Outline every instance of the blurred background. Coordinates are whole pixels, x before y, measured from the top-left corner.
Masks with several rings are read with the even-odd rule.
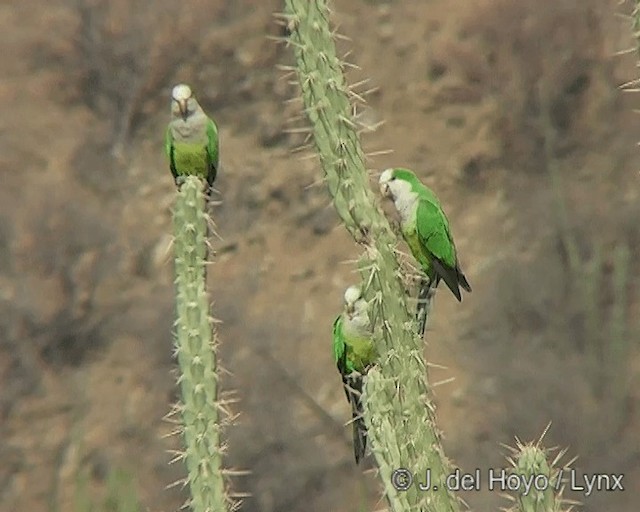
[[[241,400],[232,409],[241,415],[228,433],[228,466],[252,472],[233,480],[233,490],[250,494],[243,511],[363,511],[381,507],[378,480],[354,466],[348,421],[349,411],[330,352],[331,323],[340,310],[343,291],[356,277],[352,261],[359,253],[331,207],[317,159],[291,152],[304,142],[304,134],[285,132],[299,111],[296,88],[276,66],[293,64],[291,50],[267,38],[283,35],[272,14],[282,9],[281,1],[220,0],[35,0],[0,4],[0,105],[0,456],[0,511],[78,511],[79,495],[99,510],[113,510],[114,475],[129,481],[143,511],[175,511],[186,499],[186,490],[172,484],[185,476],[181,463],[168,464],[179,443],[165,417],[177,399],[171,343],[174,308],[170,212],[176,193],[162,150],[172,84],[187,81],[220,127],[222,165],[216,185],[221,203],[211,209],[222,240],[213,241],[219,255],[208,276],[219,328],[225,388]],[[640,369],[638,314],[640,124],[634,111],[640,97],[619,87],[637,76],[635,44],[625,2],[592,0],[417,2],[338,0],[334,6],[341,33],[352,39],[340,47],[362,69],[349,72],[350,83],[370,79],[358,90],[374,89],[358,116],[368,126],[386,123],[364,135],[366,151],[394,151],[368,160],[373,175],[392,164],[411,167],[438,193],[448,213],[462,263],[474,290],[460,305],[442,286],[436,297],[425,347],[430,361],[447,368],[430,370],[431,382],[454,380],[436,388],[439,421],[448,455],[465,471],[505,466],[503,443],[536,439],[552,421],[544,445],[566,447],[580,473],[624,473],[625,492],[569,495],[584,502],[584,511],[636,511],[640,496]],[[463,495],[475,510],[496,510],[508,501],[486,490]]]

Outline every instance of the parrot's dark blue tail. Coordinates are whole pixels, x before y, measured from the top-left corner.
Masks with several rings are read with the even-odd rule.
[[[418,327],[418,332],[420,337],[423,337],[426,329],[426,324],[428,315],[429,303],[431,294],[431,290],[437,287],[439,280],[437,276],[436,276],[432,286],[430,279],[426,277],[421,277],[419,287],[416,310],[416,320]]]
[[[363,416],[364,411],[361,398],[363,387],[363,376],[357,373],[352,373],[348,378],[348,386],[347,395],[352,408],[353,438],[353,444],[355,460],[358,465],[365,456],[366,452],[367,429]]]
[[[367,429],[362,416],[356,419],[354,415],[353,428],[353,438],[354,454],[356,463],[359,464],[361,460],[365,457],[366,451],[366,445]]]

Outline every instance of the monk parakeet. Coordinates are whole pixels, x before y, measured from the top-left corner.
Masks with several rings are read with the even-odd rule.
[[[195,175],[206,181],[205,192],[209,195],[211,187],[216,177],[219,158],[219,146],[217,126],[213,120],[206,115],[194,96],[190,87],[184,84],[180,84],[173,87],[171,99],[171,120],[166,131],[165,148],[169,160],[171,172],[177,185],[180,186],[182,176]]]
[[[412,253],[429,279],[431,285],[434,289],[442,279],[458,300],[462,300],[460,287],[471,293],[471,288],[460,267],[448,220],[437,197],[429,188],[422,184],[413,172],[404,168],[389,168],[380,175],[379,184],[382,195],[392,199],[399,214],[402,234]]]
[[[344,293],[344,310],[335,320],[333,326],[333,350],[336,363],[341,376],[346,396],[352,408],[353,438],[355,460],[358,464],[365,454],[366,444],[366,427],[362,416],[363,408],[361,397],[365,376],[369,368],[375,363],[377,356],[372,340],[372,329],[368,312],[368,304],[362,295],[361,289],[356,286],[350,286]]]

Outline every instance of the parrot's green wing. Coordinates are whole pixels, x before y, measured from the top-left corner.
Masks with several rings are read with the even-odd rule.
[[[363,376],[358,373],[352,373],[352,370],[348,369],[347,350],[346,344],[342,330],[342,316],[338,316],[334,322],[333,327],[333,351],[334,359],[340,373],[346,397],[351,406],[352,412],[354,454],[357,465],[365,455],[366,451],[366,426],[362,417],[363,409],[361,398],[363,387]]]
[[[417,234],[421,244],[428,253],[432,264],[437,275],[436,279],[443,279],[449,288],[459,301],[461,300],[460,285],[471,291],[465,277],[460,270],[458,265],[455,247],[449,228],[448,221],[440,206],[435,202],[420,198],[416,214],[416,226]]]
[[[174,181],[177,180],[178,174],[175,166],[173,138],[171,133],[171,129],[172,128],[168,127],[165,134],[165,151],[170,163],[170,169],[174,179]]]
[[[219,144],[217,127],[214,121],[209,118],[207,124],[207,129],[208,144],[207,149],[211,157],[213,165],[217,168],[219,159]]]
[[[169,127],[168,126],[165,132],[165,152],[168,158],[169,156],[170,158],[172,146],[173,144],[171,132],[171,128]]]
[[[207,124],[206,130],[207,134],[207,148],[208,164],[209,168],[207,177],[207,181],[210,187],[211,187],[216,177],[219,163],[219,143],[217,127],[214,121],[209,118]]]
[[[435,203],[431,201],[420,199],[418,205],[416,215],[416,228],[419,239],[424,248],[435,258],[441,261],[443,265],[450,267],[455,267],[456,260],[455,247],[449,230],[447,218],[441,208]]]
[[[334,359],[337,365],[345,357],[346,353],[346,348],[343,336],[342,337],[341,326],[342,318],[340,314],[335,320],[333,324],[333,351]]]
[[[347,354],[346,345],[342,331],[342,317],[340,314],[335,320],[333,326],[333,350],[334,360],[343,380],[343,384],[346,384],[346,376],[349,372],[347,368]],[[352,400],[345,386],[345,391],[348,401]]]

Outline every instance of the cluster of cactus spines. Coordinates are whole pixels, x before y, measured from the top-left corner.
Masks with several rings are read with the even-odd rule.
[[[365,249],[358,264],[365,284],[365,295],[371,304],[372,315],[376,325],[374,336],[380,357],[373,379],[367,376],[364,395],[365,420],[370,428],[371,445],[383,479],[386,492],[393,510],[452,511],[460,510],[460,501],[444,487],[435,492],[421,492],[414,486],[401,494],[393,492],[389,478],[394,468],[403,467],[423,476],[429,467],[434,481],[442,481],[452,468],[442,451],[440,435],[435,423],[434,407],[428,392],[422,339],[417,335],[415,321],[407,306],[406,292],[395,252],[398,241],[371,190],[350,101],[353,95],[346,84],[343,72],[344,63],[337,57],[334,38],[329,22],[329,9],[326,0],[286,0],[282,17],[290,35],[287,40],[293,48],[296,59],[296,70],[301,89],[305,112],[311,124],[314,141],[337,212],[354,238]]]
[[[206,290],[207,238],[208,218],[202,180],[194,176],[187,176],[179,190],[173,215],[177,309],[175,348],[180,374],[178,379],[182,401],[177,408],[182,418],[181,432],[184,438],[185,450],[176,458],[185,460],[190,496],[188,506],[195,512],[215,512],[231,510],[236,505],[225,491],[222,463],[221,429],[230,416],[226,408],[226,404],[219,399],[219,388],[214,321],[209,312],[210,305]]]
[[[508,447],[510,454],[507,459],[511,466],[511,472],[506,487],[515,490],[506,496],[514,503],[506,512],[570,512],[576,503],[563,498],[564,486],[564,471],[568,470],[573,461],[560,463],[567,450],[561,450],[550,460],[553,450],[547,450],[541,447],[541,442],[549,427],[547,428],[538,441],[533,443],[523,443],[516,437],[516,446]]]

